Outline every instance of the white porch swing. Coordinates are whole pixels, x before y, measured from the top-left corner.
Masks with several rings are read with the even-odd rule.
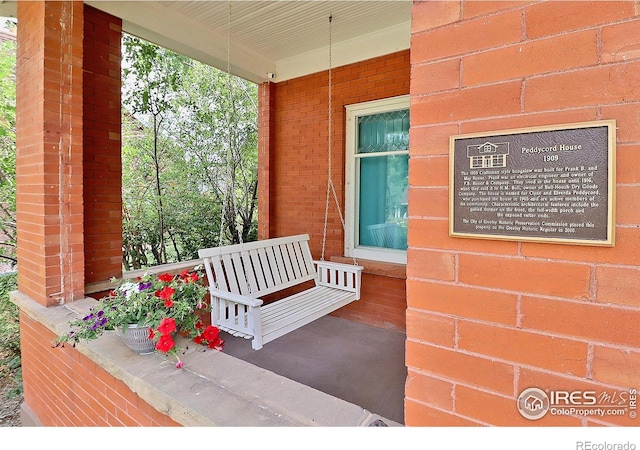
[[[259,350],[265,344],[336,310],[360,298],[361,276],[362,268],[355,259],[353,265],[324,261],[330,197],[334,198],[343,228],[345,224],[332,179],[332,127],[331,123],[332,105],[332,83],[331,50],[332,16],[329,16],[328,174],[321,260],[313,261],[309,245],[309,234],[303,234],[244,243],[240,237],[240,244],[198,250],[207,274],[212,307],[211,318],[212,324],[234,336],[252,339],[252,349]],[[261,297],[312,281],[314,285],[307,289],[271,303],[264,305]],[[227,77],[230,77],[230,46],[228,46]],[[229,4],[229,36],[231,25],[231,4]],[[224,225],[224,213],[220,231],[222,237]],[[227,152],[231,151],[231,142]]]

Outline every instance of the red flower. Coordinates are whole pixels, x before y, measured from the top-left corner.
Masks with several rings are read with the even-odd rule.
[[[164,304],[165,307],[168,308],[172,307],[173,305],[173,303],[171,299],[165,299]]]
[[[216,326],[209,325],[204,331],[202,334],[204,338],[208,341],[212,341],[218,338],[219,334],[219,330]]]
[[[114,297],[118,296],[117,295],[117,292],[115,290],[111,290],[109,293],[109,296]]]
[[[176,324],[174,319],[172,318],[164,318],[158,328],[158,331],[164,336],[166,336],[176,330]]]
[[[160,290],[157,296],[165,300],[171,300],[172,297],[175,292],[175,289],[170,287],[171,286],[166,286],[161,290]]]
[[[222,350],[224,346],[224,341],[218,337],[208,343],[208,347],[212,349],[215,349]]]
[[[158,278],[160,281],[167,282],[167,283],[173,281],[173,276],[167,273],[165,273],[163,274],[158,276]]]
[[[200,329],[204,328],[204,323],[200,321],[198,321],[195,326],[196,329]]]
[[[156,349],[162,352],[166,353],[173,349],[175,345],[175,343],[172,338],[169,334],[163,334],[159,339],[156,345]]]
[[[187,284],[191,282],[197,282],[199,279],[197,272],[189,272],[188,270],[184,270],[180,275],[181,279]]]
[[[153,328],[149,327],[148,332],[149,330],[149,333],[148,338],[150,339],[154,339],[155,337],[155,332]]]
[[[193,340],[195,343],[200,345],[201,344],[204,342],[204,337],[201,335],[197,335],[197,336],[193,338]]]

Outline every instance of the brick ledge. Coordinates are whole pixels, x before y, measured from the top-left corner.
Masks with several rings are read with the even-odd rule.
[[[406,279],[406,265],[402,264],[360,259],[357,259],[358,265],[364,266],[363,273],[394,278]],[[340,256],[332,256],[329,261],[349,264],[353,264],[353,258]]]
[[[222,352],[189,350],[181,357],[185,365],[183,369],[175,369],[173,361],[169,362],[160,354],[140,356],[130,351],[114,332],[107,332],[97,340],[77,345],[76,349],[126,385],[144,401],[176,422],[187,426],[368,426],[379,419],[392,426],[401,426],[357,406],[294,381],[235,358]],[[58,335],[66,332],[68,321],[87,312],[95,302],[94,298],[79,300],[63,306],[45,307],[19,291],[13,291],[10,299],[25,314]],[[32,422],[38,422],[34,415]],[[185,341],[181,345],[185,349]]]

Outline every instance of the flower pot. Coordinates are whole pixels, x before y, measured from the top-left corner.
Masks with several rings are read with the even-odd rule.
[[[155,342],[149,338],[149,326],[130,324],[131,325],[124,326],[119,331],[124,343],[133,351],[141,355],[150,354],[155,352]]]

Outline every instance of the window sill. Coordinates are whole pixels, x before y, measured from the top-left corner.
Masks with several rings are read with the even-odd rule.
[[[361,259],[357,259],[358,264],[364,267],[363,273],[394,278],[406,279],[406,265],[402,264]],[[353,258],[340,256],[335,256],[330,258],[330,261],[335,262],[349,264],[353,264]]]
[[[140,356],[130,351],[115,333],[107,332],[97,340],[77,345],[75,349],[107,371],[113,378],[121,381],[150,406],[184,426],[369,426],[380,417],[360,407],[235,358],[222,352],[195,350],[192,345],[181,357],[184,363],[184,369],[176,369],[172,360],[167,360],[160,354]],[[92,299],[77,300],[67,305],[46,308],[18,291],[13,291],[10,298],[22,312],[59,336],[68,330],[68,321],[88,311],[96,301]],[[180,342],[184,349],[187,342]],[[51,348],[51,352],[62,351]]]

